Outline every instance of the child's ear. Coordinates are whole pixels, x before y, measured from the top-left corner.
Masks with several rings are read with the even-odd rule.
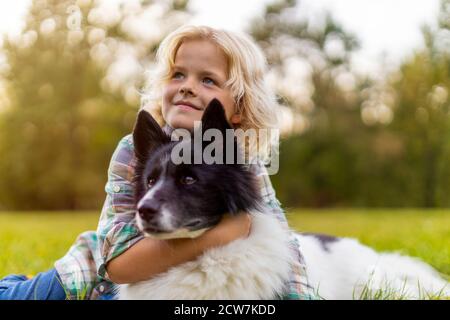
[[[154,149],[168,142],[169,142],[169,138],[163,131],[159,125],[152,116],[147,111],[141,110],[138,114],[136,122],[133,131],[133,137],[136,157],[141,161],[147,159],[148,157]]]
[[[233,114],[230,121],[233,125],[237,125],[241,123],[241,114],[237,113]]]

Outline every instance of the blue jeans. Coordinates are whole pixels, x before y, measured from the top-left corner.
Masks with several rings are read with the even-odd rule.
[[[34,278],[30,279],[23,275],[10,275],[0,280],[0,300],[65,300],[66,294],[61,284],[61,279],[54,268],[46,272],[39,273]]]

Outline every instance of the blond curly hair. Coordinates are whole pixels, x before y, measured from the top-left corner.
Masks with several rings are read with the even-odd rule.
[[[250,37],[244,34],[203,26],[186,25],[177,29],[164,38],[157,51],[155,65],[147,72],[149,76],[147,84],[142,95],[141,108],[148,111],[157,118],[161,125],[165,124],[161,111],[163,87],[169,80],[173,70],[177,51],[183,42],[187,40],[207,40],[212,42],[224,52],[228,60],[228,78],[225,85],[231,90],[236,106],[236,112],[241,115],[241,123],[234,128],[243,130],[252,129],[258,130],[266,128],[267,136],[263,139],[258,139],[257,146],[247,146],[252,153],[264,158],[268,155],[269,151],[278,141],[278,136],[273,129],[278,129],[279,125],[278,111],[279,106],[277,102],[275,94],[267,84],[265,77],[267,70],[267,61],[262,51]]]

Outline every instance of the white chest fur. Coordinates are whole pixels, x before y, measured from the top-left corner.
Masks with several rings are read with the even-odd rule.
[[[275,216],[258,212],[253,214],[251,233],[248,238],[236,240],[226,246],[210,249],[194,261],[188,262],[173,268],[162,274],[147,281],[119,286],[119,299],[123,300],[162,299],[274,299],[278,294],[282,294],[285,288],[293,259],[293,251],[289,245],[290,232],[282,226]]]

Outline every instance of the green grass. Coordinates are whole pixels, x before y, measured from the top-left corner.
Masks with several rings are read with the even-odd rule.
[[[287,216],[292,228],[301,231],[318,232],[341,236],[348,236],[357,238],[362,242],[380,250],[399,251],[403,253],[421,258],[432,265],[446,276],[450,275],[450,210],[375,210],[355,209],[353,210],[289,210]],[[88,230],[95,230],[98,222],[99,212],[67,212],[59,213],[37,212],[35,213],[0,213],[0,278],[11,273],[35,274],[41,271],[45,271],[53,266],[53,262],[65,254],[79,233]]]
[[[33,213],[0,213],[0,278],[8,274],[14,273],[27,274],[35,274],[42,271],[45,271],[53,266],[54,261],[62,257],[68,250],[80,233],[87,230],[95,230],[99,217],[99,212],[63,212],[59,213],[39,212]]]

